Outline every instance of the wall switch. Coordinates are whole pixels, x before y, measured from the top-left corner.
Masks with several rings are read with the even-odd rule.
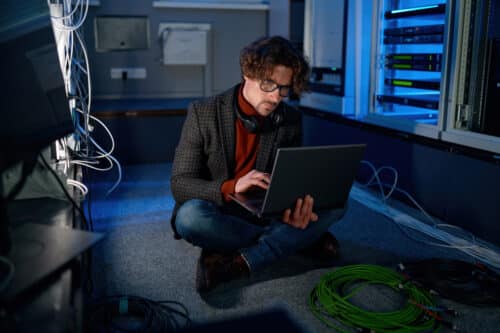
[[[130,79],[146,79],[147,75],[146,68],[138,67],[127,67],[123,68],[112,68],[110,69],[110,73],[111,79],[121,79],[125,80]]]

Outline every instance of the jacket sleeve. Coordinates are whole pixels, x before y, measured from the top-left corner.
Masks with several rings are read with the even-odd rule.
[[[191,103],[183,127],[180,140],[176,150],[172,168],[171,183],[171,188],[174,198],[177,203],[181,204],[188,200],[196,198],[212,201],[219,205],[223,205],[223,199],[221,191],[221,185],[227,179],[211,179],[210,173],[207,166],[207,153],[204,148],[205,146],[205,139],[200,126],[199,114],[199,103]]]

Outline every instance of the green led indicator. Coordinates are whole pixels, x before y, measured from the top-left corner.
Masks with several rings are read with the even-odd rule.
[[[412,86],[412,82],[408,81],[400,80],[392,80],[393,85],[401,86],[410,87]]]
[[[396,55],[395,57],[394,55],[394,59],[401,60],[410,60],[413,58],[409,55]]]
[[[336,71],[338,69],[335,67],[331,67],[332,72],[333,71]]]
[[[400,69],[410,69],[411,67],[411,65],[407,64],[395,64],[394,63],[393,68]]]

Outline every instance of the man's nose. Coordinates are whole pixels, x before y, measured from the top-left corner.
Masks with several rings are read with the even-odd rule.
[[[282,98],[280,94],[280,89],[277,89],[275,90],[270,93],[272,98],[272,101],[277,103],[281,101]]]

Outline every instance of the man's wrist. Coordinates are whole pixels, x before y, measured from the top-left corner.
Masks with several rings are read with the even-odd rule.
[[[236,182],[236,179],[228,179],[230,180],[226,180],[221,186],[221,190],[224,200],[227,202],[231,201],[231,199],[229,196],[229,194],[234,194]]]

